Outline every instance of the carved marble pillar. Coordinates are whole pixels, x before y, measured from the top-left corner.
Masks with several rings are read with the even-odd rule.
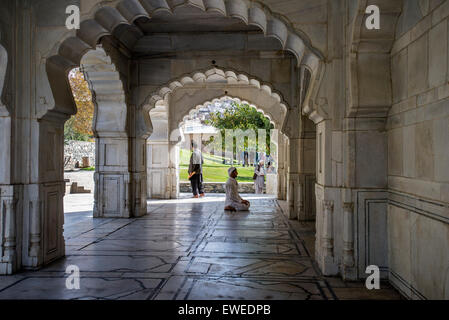
[[[99,206],[99,177],[100,175],[98,171],[95,171],[94,174],[94,194],[93,213],[93,217],[96,218],[98,217],[99,211],[98,204]]]
[[[16,271],[16,259],[17,258],[16,251],[16,224],[15,199],[7,199],[3,201],[4,211],[4,235],[3,254],[2,261],[5,269],[3,273],[10,274]]]
[[[134,123],[135,115],[135,106],[128,107],[124,88],[121,76],[111,58],[100,46],[95,50],[89,51],[83,56],[81,63],[85,78],[93,94],[93,100],[96,107],[93,128],[96,141],[96,157],[94,217],[118,217],[127,218],[134,215],[133,210],[136,204],[135,199],[129,198],[137,194],[140,187],[133,182],[142,180],[138,175],[141,171],[136,165],[144,161],[143,156],[139,158],[140,146],[133,134],[136,128]],[[137,205],[141,205],[138,200]]]
[[[281,200],[285,200],[286,198],[284,192],[283,194],[284,174],[284,169],[280,167],[278,167],[278,172],[277,170],[278,175],[277,180],[278,178],[277,187],[277,199]]]
[[[305,210],[305,189],[304,178],[302,174],[298,174],[298,183],[297,190],[298,188],[297,194],[298,192],[297,201],[297,219],[300,221],[307,221],[307,216]]]
[[[298,142],[299,176],[299,201],[298,220],[303,221],[314,221],[316,216],[315,203],[315,197],[314,186],[316,179],[316,136],[315,125],[309,119],[302,117],[300,126],[301,136]]]
[[[282,182],[283,180],[282,187],[282,195],[284,200],[287,200],[288,186],[288,173],[289,167],[288,160],[285,160],[284,163],[284,169],[282,173],[283,175]]]
[[[322,239],[321,238],[322,250],[322,270],[324,275],[336,275],[338,272],[338,267],[334,261],[334,249],[333,222],[333,215],[334,205],[333,201],[327,200],[322,201],[323,206]]]
[[[300,206],[300,199],[299,176],[298,172],[299,166],[299,162],[298,155],[299,139],[291,139],[290,141],[288,154],[289,160],[288,183],[287,197],[288,207],[288,215],[289,219],[297,219]]]
[[[131,141],[132,146],[131,151],[132,174],[131,176],[132,180],[130,193],[131,192],[132,205],[131,212],[133,217],[138,217],[146,215],[147,211],[147,161],[146,157],[147,153],[146,146],[146,139],[140,138],[132,138]]]
[[[333,215],[332,217],[333,211],[333,201],[324,200],[323,203],[324,211],[323,230],[322,235],[323,233],[323,240],[322,238],[324,256],[331,257],[333,258]]]
[[[155,141],[150,137],[147,142],[148,154],[147,165],[148,187],[147,185],[148,193],[148,197],[154,199],[169,199],[176,196],[176,188],[173,192],[173,187],[176,187],[176,176],[172,161],[172,154],[175,152],[170,142],[166,141]]]
[[[29,255],[33,260],[33,265],[37,265],[41,252],[41,201],[37,200],[33,200],[31,203],[30,218],[30,222]]]
[[[287,147],[286,143],[286,139],[282,134],[279,138],[278,143],[278,155],[277,172],[278,176],[277,191],[277,198],[280,200],[286,200],[287,197],[285,191],[285,184],[286,158],[286,150],[285,150]]]
[[[354,243],[353,220],[354,215],[353,212],[353,208],[354,206],[352,202],[347,202],[343,204],[343,266],[342,275],[344,279],[352,280],[356,280],[356,274],[354,260]]]
[[[288,210],[289,210],[288,215],[289,219],[297,219],[300,206],[301,205],[299,195],[300,190],[298,174],[289,173],[288,176],[288,190],[287,194]]]
[[[128,218],[132,216],[132,209],[133,203],[130,197],[131,195],[130,189],[131,175],[128,168],[128,139],[117,137],[100,137],[96,136],[96,171],[94,176],[95,186],[95,196],[93,217],[117,217]]]
[[[169,145],[170,151],[169,150],[170,156],[169,164],[170,180],[170,199],[177,199],[179,196],[179,174],[178,170],[179,162],[179,144],[180,143],[171,141]]]

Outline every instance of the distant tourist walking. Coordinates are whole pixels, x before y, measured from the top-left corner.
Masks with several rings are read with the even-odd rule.
[[[201,151],[199,150],[196,142],[192,142],[192,149],[193,151],[190,160],[188,172],[194,198],[204,197],[203,185],[202,184],[203,180],[202,169],[203,159]]]
[[[261,160],[257,166],[255,168],[253,179],[254,179],[255,191],[256,194],[263,194],[265,181],[265,174],[264,162]]]
[[[238,182],[235,180],[238,175],[238,170],[234,167],[229,167],[228,172],[229,178],[226,183],[226,195],[225,206],[224,210],[237,211],[248,211],[250,206],[250,202],[241,198],[238,192]]]

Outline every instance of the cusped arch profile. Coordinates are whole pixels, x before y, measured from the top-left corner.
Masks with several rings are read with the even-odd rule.
[[[141,107],[147,111],[151,110],[157,102],[165,100],[167,95],[173,93],[176,89],[188,86],[192,84],[202,84],[214,83],[226,85],[245,85],[253,87],[270,96],[279,102],[281,108],[287,110],[288,106],[281,96],[281,94],[276,91],[269,85],[265,84],[256,78],[231,70],[226,71],[216,67],[203,71],[197,71],[190,75],[182,76],[178,79],[171,82],[146,97]]]
[[[190,75],[180,77],[180,78],[171,82],[146,97],[140,108],[142,112],[141,117],[149,118],[150,111],[159,103],[163,102],[167,103],[169,96],[174,94],[178,90],[182,88],[195,91],[196,95],[190,95],[188,99],[183,101],[183,105],[186,109],[177,109],[173,119],[174,123],[178,123],[196,106],[203,104],[205,100],[215,99],[219,99],[225,96],[231,96],[242,101],[249,101],[250,104],[254,105],[265,114],[280,128],[281,130],[289,109],[288,105],[279,93],[272,89],[270,85],[262,83],[261,81],[245,74],[229,70],[227,71],[217,68],[213,68],[202,72],[196,72]],[[207,96],[208,90],[212,91],[213,98],[204,99],[205,94]],[[217,90],[229,92],[226,94],[216,94]],[[170,108],[177,107],[170,105]],[[173,129],[178,126],[173,125]]]
[[[185,123],[190,117],[194,116],[200,110],[212,104],[218,103],[222,103],[226,102],[231,101],[235,102],[239,104],[244,104],[248,105],[258,111],[262,113],[264,117],[268,118],[270,122],[276,130],[278,130],[283,133],[282,125],[278,121],[272,113],[268,112],[263,108],[258,107],[256,104],[252,103],[247,100],[237,97],[228,95],[224,95],[201,103],[192,108],[186,112],[182,114],[174,121],[176,125],[171,128],[169,133],[170,141],[178,143],[184,141],[182,128]],[[285,115],[283,115],[281,123],[285,120]]]
[[[61,79],[66,77],[70,70],[79,66],[81,58],[89,50],[95,50],[103,36],[113,36],[119,28],[129,28],[137,40],[144,35],[134,23],[137,19],[145,17],[151,21],[152,17],[162,12],[176,15],[177,11],[187,7],[194,7],[205,14],[211,12],[220,14],[225,17],[239,19],[248,25],[258,26],[265,36],[277,39],[281,44],[283,50],[291,52],[296,58],[297,66],[308,65],[313,72],[314,79],[323,55],[311,45],[311,41],[302,33],[292,28],[281,15],[273,13],[265,4],[255,1],[241,0],[122,0],[110,2],[101,2],[94,6],[89,13],[83,16],[83,20],[80,25],[80,29],[75,32],[69,32],[65,37],[52,51],[52,55],[46,60],[46,69],[50,87],[55,101],[54,109],[69,115],[76,111],[68,83],[62,84]],[[145,122],[142,126],[150,124]]]
[[[310,40],[303,32],[293,29],[283,16],[272,12],[266,5],[258,1],[240,0],[123,0],[109,5],[102,2],[93,7],[82,22],[78,33],[78,37],[93,47],[103,35],[112,35],[118,27],[126,26],[131,29],[136,30],[134,23],[138,18],[146,18],[150,20],[153,16],[163,13],[173,15],[184,8],[193,7],[204,13],[213,13],[225,17],[238,19],[247,25],[257,26],[265,36],[275,38],[280,42],[283,49],[292,53],[296,58],[299,66],[305,53],[308,52],[322,59],[321,53],[312,44]]]
[[[94,50],[89,50],[82,58],[80,62],[86,80],[92,93],[92,97],[94,105],[93,133],[97,136],[101,133],[103,137],[107,136],[116,137],[127,137],[127,132],[126,127],[127,109],[125,93],[120,75],[115,65],[102,47],[98,47]]]
[[[264,110],[258,107],[254,104],[246,100],[237,97],[225,95],[219,98],[216,98],[198,105],[189,111],[189,113],[184,116],[178,126],[183,126],[186,120],[193,116],[200,110],[210,105],[218,103],[222,104],[229,101],[235,102],[237,104],[247,105],[256,110],[264,115],[264,117],[268,118],[271,124],[276,127],[280,125],[274,120],[272,115]]]

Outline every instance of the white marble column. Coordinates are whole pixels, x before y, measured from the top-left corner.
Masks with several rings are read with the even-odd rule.
[[[277,198],[280,200],[286,200],[286,196],[284,188],[285,180],[285,160],[286,162],[285,150],[287,147],[285,139],[283,134],[280,134],[278,142],[278,151],[277,172]]]
[[[353,221],[354,217],[353,210],[354,206],[352,202],[345,202],[343,205],[343,266],[342,275],[344,279],[352,280],[356,280],[356,273],[354,261],[354,240]]]
[[[132,146],[131,157],[132,162],[131,189],[132,209],[132,216],[137,217],[144,216],[147,212],[147,161],[146,138],[141,138],[137,137],[131,139]]]
[[[177,142],[170,142],[169,146],[170,150],[170,158],[169,163],[170,173],[169,171],[170,177],[169,175],[171,185],[170,192],[170,199],[178,199],[180,190],[179,185],[179,169],[178,171],[179,163],[179,154],[180,150],[179,143]]]
[[[132,216],[131,207],[130,188],[131,174],[128,168],[128,138],[114,137],[101,137],[101,133],[96,138],[96,161],[95,184],[95,194],[94,217],[119,217],[126,218]]]
[[[299,194],[300,190],[299,185],[299,173],[298,175],[299,161],[298,157],[299,153],[298,151],[299,143],[299,139],[290,139],[289,150],[289,160],[288,183],[287,199],[288,205],[288,215],[289,219],[297,219],[301,204]]]
[[[31,207],[30,214],[31,212],[30,221],[30,234],[29,254],[30,258],[34,258],[33,264],[37,264],[40,256],[41,250],[41,204],[42,202],[38,200],[32,200],[31,203]]]
[[[3,255],[1,259],[0,270],[0,274],[10,274],[14,273],[17,269],[17,256],[16,247],[17,243],[16,232],[16,200],[10,197],[2,200],[2,205],[0,207],[4,213],[4,222],[2,240],[3,242],[2,247]]]
[[[153,199],[171,199],[173,180],[173,168],[170,167],[170,161],[171,147],[168,141],[155,141],[150,137],[147,142],[147,152],[148,156],[147,163],[147,168],[148,184],[147,188],[148,192],[148,198]]]
[[[136,158],[140,151],[141,146],[135,140],[135,108],[128,109],[124,87],[120,75],[111,59],[103,48],[99,47],[95,50],[90,51],[84,55],[81,61],[85,77],[93,94],[93,99],[96,106],[93,129],[96,141],[95,192],[94,217],[117,217],[126,218],[134,216],[134,210],[139,191],[140,175],[136,165],[143,161],[145,157]],[[136,214],[140,214],[138,209]]]
[[[334,226],[334,218],[333,214],[334,208],[334,202],[329,200],[324,200],[322,203],[323,207],[322,236],[321,242],[322,246],[322,268],[323,274],[328,275],[334,275],[338,273],[338,267],[335,263],[334,258],[334,236],[333,232]]]

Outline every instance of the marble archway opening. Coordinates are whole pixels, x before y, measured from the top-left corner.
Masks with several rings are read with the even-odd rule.
[[[234,101],[246,103],[264,114],[272,123],[279,133],[272,136],[281,159],[276,162],[280,165],[276,181],[277,188],[274,192],[280,199],[284,199],[287,187],[285,149],[287,145],[288,138],[283,131],[283,127],[288,111],[288,105],[283,99],[281,94],[272,89],[270,85],[262,82],[250,76],[230,70],[225,71],[215,67],[206,71],[201,71],[174,81],[147,97],[142,108],[150,109],[149,114],[153,127],[153,132],[147,141],[148,198],[171,199],[179,198],[179,173],[178,169],[179,157],[179,145],[182,141],[183,134],[179,127],[187,117],[204,106],[213,103],[228,99]]]
[[[64,175],[65,187],[64,206],[65,222],[73,217],[72,213],[77,213],[77,218],[81,215],[86,215],[92,217],[95,186],[94,176],[95,162],[95,138],[92,129],[95,108],[93,100],[92,92],[86,80],[81,68],[74,68],[69,73],[68,77],[70,86],[77,109],[77,113],[69,118],[64,125]]]
[[[275,73],[279,87],[284,91],[291,108],[296,110],[297,70],[306,65],[312,69],[314,80],[321,69],[321,55],[314,49],[309,40],[300,35],[281,19],[263,6],[250,6],[245,2],[231,0],[227,1],[201,1],[201,9],[194,5],[199,2],[185,1],[179,6],[169,1],[166,8],[141,7],[136,1],[124,1],[92,8],[78,31],[67,33],[42,57],[38,72],[43,82],[34,117],[39,120],[32,130],[36,144],[30,150],[30,156],[36,158],[35,167],[27,180],[32,182],[23,197],[25,205],[21,209],[26,221],[20,221],[18,237],[23,237],[20,250],[25,253],[19,268],[36,268],[64,256],[63,215],[64,182],[63,175],[63,124],[76,111],[67,81],[67,73],[75,67],[82,65],[86,78],[92,91],[95,108],[94,119],[94,134],[96,138],[95,195],[93,211],[94,217],[126,218],[142,216],[147,213],[146,202],[147,194],[146,139],[152,132],[148,109],[142,108],[139,94],[151,86],[157,87],[166,82],[164,78],[147,81],[146,75],[134,82],[136,74],[144,74],[150,65],[153,69],[148,74],[156,74],[161,62],[153,58],[150,48],[163,48],[151,42],[158,39],[151,36],[154,31],[161,33],[161,26],[173,24],[172,37],[183,28],[182,19],[176,20],[185,13],[189,14],[193,10],[198,17],[207,19],[211,13],[222,16],[220,24],[209,26],[221,31],[237,19],[246,25],[231,32],[248,34],[248,38],[242,42],[243,49],[236,53],[243,57],[248,48],[264,53],[244,62],[241,67],[248,73],[253,73],[263,61],[272,64],[274,70],[287,66],[282,78],[277,71],[265,79],[272,82]],[[161,73],[171,79],[205,66],[205,52],[209,50],[223,51],[220,46],[224,43],[234,46],[234,42],[223,42],[212,29],[202,30],[213,34],[212,39],[205,42],[207,46],[195,46],[191,49],[195,56],[179,57],[197,61],[181,72],[176,67],[165,69]],[[211,84],[208,97],[202,97],[202,101],[223,96],[222,83]],[[234,66],[235,54],[229,55],[229,47],[227,52],[217,61],[225,67]],[[257,82],[227,74],[227,78],[237,79],[237,91],[242,81],[257,86]],[[161,16],[159,25],[153,15],[166,9],[169,14],[168,23]],[[163,53],[182,52],[182,42],[177,46],[165,48]],[[252,101],[236,92],[232,96]],[[136,61],[135,69],[131,68],[131,61]],[[232,35],[234,40],[243,38]],[[294,130],[296,126],[289,126],[290,130]],[[194,25],[201,29],[203,25]],[[256,47],[247,47],[250,43]],[[266,56],[266,50],[272,52]]]
[[[279,134],[274,121],[264,111],[253,104],[235,97],[223,96],[196,106],[184,116],[177,129],[171,132],[170,141],[174,142],[181,141],[176,145],[180,152],[176,151],[179,156],[175,159],[177,171],[176,182],[181,193],[191,193],[191,187],[186,175],[188,167],[187,157],[190,153],[191,145],[194,141],[202,151],[205,162],[203,167],[204,189],[205,193],[225,193],[224,184],[227,178],[227,168],[233,165],[239,169],[240,193],[255,193],[254,182],[252,178],[256,164],[260,160],[264,160],[265,165],[271,165],[265,177],[265,189],[264,193],[268,195],[277,196],[277,189],[278,177],[276,169],[278,165],[278,156]],[[210,115],[231,108],[237,105],[247,106],[254,109],[265,117],[271,125],[271,129],[254,129],[245,128],[237,130],[227,130],[221,131],[204,124],[206,119],[210,119]],[[246,158],[243,154],[246,150]]]

